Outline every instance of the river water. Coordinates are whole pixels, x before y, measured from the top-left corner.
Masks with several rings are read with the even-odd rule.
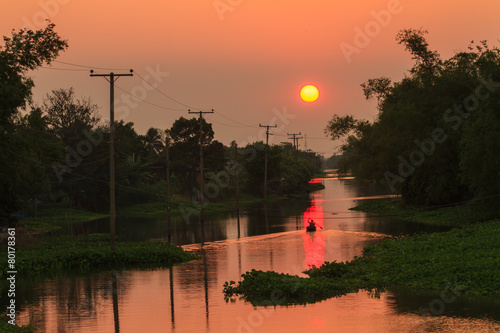
[[[20,311],[17,318],[18,324],[34,324],[40,332],[236,332],[241,333],[274,332],[500,332],[500,303],[498,299],[483,297],[465,297],[460,294],[460,281],[442,281],[448,288],[438,292],[415,295],[402,290],[395,290],[374,294],[364,291],[304,306],[257,308],[239,298],[225,302],[222,292],[224,281],[239,280],[241,274],[251,269],[270,270],[304,276],[302,271],[313,266],[319,266],[325,261],[345,261],[361,254],[363,247],[378,243],[387,236],[437,230],[400,221],[390,216],[376,216],[347,210],[361,201],[387,194],[384,189],[373,185],[361,185],[354,180],[322,179],[325,189],[311,194],[310,203],[298,200],[274,204],[264,208],[258,205],[241,213],[240,220],[235,216],[221,214],[216,218],[206,218],[206,242],[201,246],[201,235],[197,221],[175,220],[173,240],[187,250],[200,252],[202,259],[174,266],[170,269],[122,270],[71,275],[67,274],[54,278],[18,280],[18,303]],[[147,220],[133,223],[124,218],[117,220],[119,233],[129,239],[165,239],[165,221]],[[307,234],[303,229],[309,218],[314,219],[322,230]]]

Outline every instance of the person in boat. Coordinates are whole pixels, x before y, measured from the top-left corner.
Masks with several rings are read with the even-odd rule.
[[[316,228],[316,224],[313,220],[309,218],[308,221],[309,224],[307,228],[311,230]]]

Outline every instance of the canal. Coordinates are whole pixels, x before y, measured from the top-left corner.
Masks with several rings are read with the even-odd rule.
[[[43,279],[27,279],[18,281],[20,312],[17,323],[35,325],[39,332],[239,332],[487,332],[500,331],[499,300],[486,297],[443,297],[443,291],[416,295],[403,290],[391,290],[380,293],[359,292],[304,306],[255,307],[240,299],[225,300],[222,291],[224,281],[239,280],[242,274],[252,269],[268,270],[305,276],[302,272],[313,266],[319,266],[326,261],[346,261],[360,255],[365,246],[376,244],[387,237],[418,232],[431,232],[440,230],[402,221],[393,216],[378,216],[348,210],[364,200],[369,200],[389,194],[384,188],[376,185],[363,185],[352,179],[342,180],[331,178],[318,180],[324,183],[325,189],[311,194],[310,200],[296,200],[264,205],[259,204],[242,211],[239,218],[232,213],[221,213],[215,217],[206,218],[206,241],[202,247],[197,218],[174,220],[173,241],[188,250],[199,252],[201,259],[178,265],[171,268],[104,271],[85,274],[69,274]],[[119,236],[132,240],[165,239],[165,221],[154,219],[134,220],[121,217],[118,221]],[[304,228],[309,217],[317,223],[320,230],[313,233],[305,233]],[[105,223],[94,222],[92,231],[105,231]],[[428,310],[426,316],[416,315],[423,310]],[[461,281],[449,281],[451,286]]]

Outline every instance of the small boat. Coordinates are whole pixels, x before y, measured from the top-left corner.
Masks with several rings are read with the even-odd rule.
[[[307,232],[312,232],[316,231],[316,226],[312,225],[314,226],[307,226],[306,229]]]
[[[307,222],[310,224],[306,227],[306,231],[308,232],[312,232],[316,231],[316,224],[313,220],[309,218]]]

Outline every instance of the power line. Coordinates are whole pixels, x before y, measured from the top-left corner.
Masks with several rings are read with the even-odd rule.
[[[65,71],[85,71],[84,67],[85,68],[93,68],[107,70],[124,70],[120,68],[98,67],[93,66],[93,67],[87,65],[61,61],[57,60],[52,61],[55,63],[82,68],[82,69],[67,68],[47,67],[41,67],[44,69],[58,70]],[[116,85],[116,88],[138,101],[142,102],[160,109],[171,111],[181,112],[185,112],[185,109],[174,108],[172,107],[168,107],[150,102],[145,99],[141,99],[132,94],[124,89]],[[225,115],[219,111],[213,113],[215,113],[224,118],[236,124],[236,125],[221,122],[208,118],[212,122],[223,126],[232,127],[237,127],[256,128],[258,127],[243,123]],[[188,108],[194,108],[188,104],[182,102],[170,96],[160,89],[154,85],[150,84],[143,76],[136,72],[135,74],[146,84],[168,99],[178,104]],[[316,137],[309,137],[310,139],[319,140],[329,140],[328,138]],[[285,135],[275,134],[278,136],[283,136]],[[298,144],[293,143],[298,148]]]
[[[195,107],[189,105],[181,102],[175,99],[156,87],[152,85],[143,77],[137,72],[134,72],[141,80],[165,97],[176,103],[188,108],[195,109]],[[72,63],[54,60],[53,62],[72,66],[86,68],[92,68],[104,70],[127,70],[129,69],[116,68],[98,67]],[[246,124],[245,124],[226,116],[218,111],[214,113],[243,127],[254,128],[258,127]],[[158,105],[147,101],[142,98],[140,101],[162,109],[184,112],[186,109],[180,109],[170,108]],[[58,68],[51,67],[41,67],[47,69],[59,70],[76,71],[85,71],[85,69]],[[116,85],[116,87],[131,96],[137,99],[138,98],[125,90]],[[219,124],[226,126],[231,126],[235,127],[234,125],[226,124],[214,121]]]
[[[103,70],[127,70],[129,69],[118,68],[98,67],[72,63],[68,62],[53,60],[53,62],[82,68],[82,69],[63,68],[42,66],[41,68],[46,69],[68,71],[88,71],[84,68],[91,69],[91,68]],[[156,90],[164,96],[177,103],[183,106],[190,108],[192,107],[177,100],[169,96],[145,80],[142,76],[135,72],[135,74],[143,80],[147,84],[151,87]],[[170,108],[158,105],[147,101],[143,99],[139,100],[143,102],[159,108],[176,111],[180,111],[184,112],[186,109],[178,109]],[[136,99],[139,99],[127,91],[121,88],[116,85],[116,87]]]
[[[60,61],[58,60],[54,60],[51,62],[59,63],[72,66],[85,68],[90,69],[109,70],[130,70],[127,68],[108,68],[102,67],[90,66],[72,63]]]
[[[219,112],[214,112],[217,114],[228,120],[229,120],[241,126],[242,127],[257,128],[257,126],[255,126],[244,124],[235,120],[232,119],[226,116]]]
[[[136,73],[136,75],[140,78],[147,84],[158,92],[172,101],[176,102],[177,103],[190,109],[202,109],[200,108],[196,108],[192,106],[188,105],[177,100],[168,95],[156,87],[152,85],[148,82],[143,77]],[[218,115],[222,117],[239,125],[241,125],[238,127],[243,127],[256,128],[256,126],[248,125],[249,124],[244,124],[226,116],[220,112],[218,111],[214,111],[213,113]],[[219,124],[225,126],[232,127],[236,127],[236,126],[219,122],[215,121],[211,119],[211,121]],[[184,111],[185,110],[173,109],[172,110],[180,111]]]
[[[287,133],[287,135],[291,135],[292,136],[291,138],[289,137],[288,139],[292,139],[293,141],[293,146],[295,150],[298,150],[298,139],[300,139],[303,137],[298,137],[298,135],[301,135],[301,132],[297,133]]]
[[[267,178],[268,160],[268,153],[269,149],[268,140],[269,135],[272,135],[269,131],[270,128],[275,128],[277,127],[276,123],[275,125],[263,125],[259,124],[259,128],[260,127],[266,128],[266,141],[265,160],[265,170],[264,189],[264,201],[268,200],[267,199]]]
[[[212,119],[213,118],[206,117],[206,119],[212,121],[210,122],[215,123],[224,126],[236,128],[248,127],[255,128],[259,128],[256,126],[250,126],[246,125],[236,126],[232,124],[223,123]]]
[[[153,85],[152,85],[143,77],[138,73],[134,72],[140,79],[159,93],[170,100],[178,104],[188,108],[196,108],[175,99]],[[139,99],[135,96],[117,85],[114,86],[119,89],[128,95],[140,101],[158,108],[168,110],[181,112],[185,112],[185,109],[180,109],[167,107],[146,101],[145,99]],[[249,125],[238,121],[226,116],[218,111],[214,113],[240,126],[237,126],[223,123],[212,120],[211,121],[218,124],[225,126],[232,127],[237,127],[258,128],[255,126]],[[76,67],[87,68],[89,69],[92,68],[104,70],[129,70],[127,69],[118,68],[98,67],[85,65],[68,62],[53,60],[53,62]],[[59,70],[66,71],[85,71],[85,69],[58,68],[57,68],[44,66],[43,69]]]
[[[144,82],[157,91],[164,96],[173,101],[176,103],[177,103],[188,108],[195,108],[191,106],[190,106],[179,101],[171,97],[165,93],[160,90],[156,87],[152,85],[143,78],[143,77],[136,73],[137,76],[143,80],[143,82]]]
[[[140,101],[141,102],[154,106],[158,108],[171,111],[184,112],[185,112],[185,109],[179,109],[171,108],[163,106],[147,101],[144,99],[139,99],[135,96],[133,95],[129,92],[117,85],[114,86],[128,95]]]
[[[52,67],[42,66],[39,68],[44,69],[56,70],[69,71],[82,71],[86,72],[89,70],[87,69],[78,69],[66,68]]]

